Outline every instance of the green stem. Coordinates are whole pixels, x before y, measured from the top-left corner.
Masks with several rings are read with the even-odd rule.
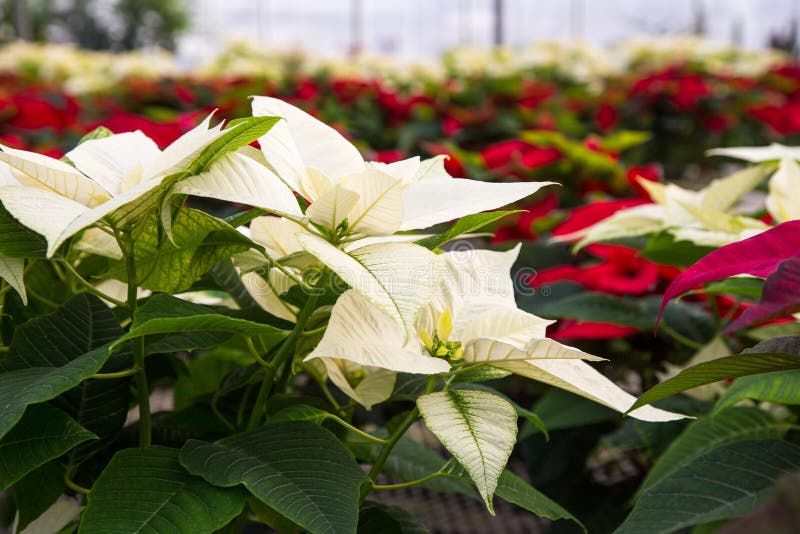
[[[675,340],[687,347],[697,350],[703,349],[703,344],[690,339],[670,327],[666,325],[664,321],[659,322],[659,327],[667,334]]]
[[[71,478],[71,468],[69,468],[65,471],[64,478],[64,484],[70,489],[78,493],[82,494],[86,494],[90,493],[90,489],[81,486],[74,482]]]
[[[145,367],[144,337],[138,337],[132,341],[133,347],[133,367],[138,370],[135,376],[135,381],[139,411],[139,447],[147,447],[151,445],[152,439],[152,430],[149,391]],[[137,308],[138,296],[137,277],[133,243],[128,234],[118,241],[125,256],[127,275],[127,305],[132,318]]]
[[[135,375],[139,372],[139,369],[135,367],[117,372],[101,373],[92,374],[90,378],[95,379],[113,379],[122,378]]]
[[[397,443],[418,418],[420,414],[419,409],[415,406],[406,416],[386,441],[368,474],[369,481],[363,485],[361,489],[360,502],[363,502],[366,497],[375,485],[377,478],[381,472],[392,450]],[[431,393],[435,388],[437,381],[436,374],[429,377],[427,385],[423,394]]]
[[[368,441],[383,445],[385,445],[389,442],[385,439],[374,436],[356,427],[337,416],[331,414],[327,417],[344,428]]]
[[[99,290],[89,282],[82,277],[66,260],[62,260],[64,265],[67,269],[84,288],[88,292],[113,304],[118,307],[127,308],[127,303],[118,300],[110,296]]]
[[[373,490],[391,490],[407,488],[416,485],[423,483],[440,476],[445,476],[440,470],[431,474],[421,478],[406,482],[401,483],[381,485],[375,484],[372,487]]]
[[[253,430],[259,425],[264,413],[266,401],[272,388],[275,378],[276,371],[289,359],[292,354],[291,350],[294,346],[295,341],[302,333],[309,318],[316,307],[319,297],[318,295],[312,294],[308,298],[304,306],[297,317],[297,321],[294,328],[280,346],[265,369],[264,376],[258,395],[247,425],[247,430]]]

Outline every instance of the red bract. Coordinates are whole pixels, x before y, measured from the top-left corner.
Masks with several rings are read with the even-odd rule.
[[[37,95],[18,94],[3,104],[13,109],[14,115],[9,119],[8,124],[21,130],[37,130],[47,128],[60,132],[74,124],[80,109],[76,101],[70,97],[59,95],[54,101]]]
[[[556,162],[561,158],[561,154],[557,149],[550,147],[541,147],[519,140],[507,140],[492,145],[482,151],[481,155],[485,164],[488,169],[502,171],[511,174],[518,174],[522,171],[538,168]]]
[[[655,164],[651,164],[646,166],[633,166],[629,168],[626,174],[626,178],[628,182],[636,191],[641,198],[651,200],[650,195],[639,182],[640,179],[643,179],[654,182],[659,182],[661,178],[661,170],[659,165]]]
[[[558,207],[558,196],[555,194],[550,194],[540,201],[521,208],[525,211],[519,215],[515,224],[498,228],[492,239],[492,243],[497,244],[512,240],[531,240],[537,237],[536,233],[533,228],[535,221],[545,216]]]
[[[147,118],[136,115],[125,113],[118,113],[104,119],[98,123],[87,125],[86,130],[89,131],[99,126],[104,126],[115,133],[120,133],[140,130],[146,135],[155,141],[159,147],[164,148],[196,124],[196,114],[192,114],[192,124],[166,123],[156,122]]]
[[[777,132],[784,135],[796,133],[800,132],[800,103],[795,104],[755,106],[747,110],[750,115],[764,122]]]
[[[556,340],[574,339],[611,339],[628,336],[638,332],[637,328],[628,326],[622,326],[610,323],[594,322],[580,322],[564,321],[559,326],[557,330],[548,336]]]
[[[595,121],[598,127],[601,132],[606,132],[615,127],[618,121],[618,113],[615,107],[608,104],[601,104],[598,108],[595,117]]]
[[[574,209],[566,221],[553,230],[553,235],[557,236],[570,234],[586,228],[612,215],[620,210],[648,203],[647,201],[636,199],[623,199],[625,200],[603,201],[595,202],[586,206],[581,207]]]
[[[406,158],[406,154],[402,151],[398,150],[387,150],[383,151],[377,151],[375,154],[375,161],[386,163],[391,163],[396,162],[402,160]]]
[[[620,246],[616,246],[607,261],[601,264],[584,269],[583,280],[586,287],[593,290],[618,295],[640,295],[654,290],[659,283],[659,266],[649,261],[638,257],[635,250]]]
[[[443,155],[447,156],[444,163],[445,169],[451,176],[458,177],[465,177],[466,173],[465,169],[460,159],[450,150],[445,146],[435,143],[424,143],[423,146],[429,153],[436,155]]]
[[[678,276],[667,289],[663,298],[660,312],[662,312],[668,301],[679,295],[704,284],[740,274],[748,274],[759,277],[766,277],[773,272],[781,261],[798,255],[800,248],[800,220],[787,222],[758,235],[720,248],[708,254]]]
[[[757,305],[744,311],[740,317],[726,328],[725,332],[730,332],[771,319],[787,316],[800,310],[800,256],[796,256],[784,260],[779,263],[775,272],[768,276],[764,284],[762,297]]]

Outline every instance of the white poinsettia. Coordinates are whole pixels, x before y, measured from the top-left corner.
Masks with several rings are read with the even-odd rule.
[[[689,241],[702,246],[721,246],[750,237],[770,227],[758,219],[730,213],[741,198],[764,180],[769,173],[769,168],[758,166],[748,168],[721,179],[714,180],[706,187],[698,191],[689,190],[674,184],[655,183],[645,180],[639,180],[655,202],[621,210],[609,217],[580,231],[559,237],[559,241],[578,241],[577,249],[596,242],[650,234],[665,230],[674,236],[676,240]]]
[[[204,149],[227,132],[219,125],[210,128],[211,115],[199,125],[179,138],[163,151],[139,130],[85,141],[66,154],[66,159],[74,165],[32,152],[13,149],[0,145],[0,160],[8,171],[0,181],[0,200],[7,211],[24,225],[44,236],[48,242],[47,255],[51,257],[64,241],[84,229],[109,216],[127,217],[153,205],[144,201],[167,177],[183,170]],[[236,201],[225,191],[238,188],[254,205],[267,204],[271,207],[300,214],[292,194],[267,168],[242,154],[230,153],[218,159],[206,173],[191,177],[175,186],[177,192]],[[88,237],[83,249],[114,256],[119,255],[113,244],[95,234]],[[247,187],[257,181],[261,186],[255,193]],[[131,209],[120,210],[125,205]]]
[[[582,360],[603,360],[595,356],[546,338],[546,328],[551,322],[518,309],[514,300],[514,288],[509,273],[520,247],[505,253],[489,251],[455,251],[441,255],[436,287],[432,298],[415,323],[413,334],[407,337],[397,323],[366,299],[354,291],[345,292],[334,305],[327,329],[319,344],[306,360],[321,359],[346,360],[362,366],[401,372],[427,374],[445,373],[466,366],[488,365],[566,389],[622,412],[626,411],[636,400]],[[674,420],[682,416],[644,406],[631,413],[633,417],[654,421]],[[352,387],[352,377],[330,375],[331,380],[346,392]]]
[[[366,162],[355,147],[334,129],[299,109],[275,98],[255,97],[252,104],[254,116],[278,116],[284,118],[259,140],[266,161],[285,182],[311,202],[305,216],[331,234],[391,235],[399,231],[420,229],[475,213],[500,207],[530,195],[552,182],[526,183],[491,183],[453,178],[444,170],[443,156],[422,161],[417,157],[390,164]]]
[[[779,166],[769,181],[769,190],[766,201],[766,207],[771,216],[778,222],[783,222],[800,219],[800,167],[797,162],[800,158],[800,148],[774,143],[768,146],[752,147],[738,147],[709,150],[708,155],[726,156],[754,163],[777,161]]]

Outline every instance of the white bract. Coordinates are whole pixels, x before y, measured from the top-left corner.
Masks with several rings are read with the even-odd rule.
[[[677,241],[689,241],[702,246],[721,246],[750,237],[769,228],[764,222],[754,218],[733,214],[732,210],[739,200],[766,178],[770,171],[764,165],[748,168],[721,179],[712,181],[707,187],[698,191],[689,190],[673,184],[656,183],[640,179],[641,185],[646,188],[654,203],[620,210],[611,216],[583,230],[559,237],[559,241],[578,241],[577,249],[596,242],[656,233],[665,230],[674,236]]]
[[[397,323],[369,301],[354,291],[345,292],[335,304],[327,329],[320,343],[305,360],[323,359],[346,360],[362,366],[382,368],[390,371],[423,374],[445,373],[459,369],[487,365],[561,387],[622,412],[626,411],[636,399],[581,360],[599,360],[603,359],[546,338],[546,327],[552,322],[518,309],[514,301],[514,290],[509,271],[518,254],[518,248],[505,253],[479,250],[447,253],[439,256],[439,273],[433,297],[415,323],[413,334],[407,337]],[[633,417],[653,421],[669,421],[683,416],[644,406],[631,413]],[[346,393],[361,376],[329,376]]]
[[[279,116],[284,118],[259,140],[266,161],[287,184],[311,202],[305,215],[329,234],[351,234],[381,236],[391,235],[399,231],[421,229],[477,212],[495,209],[530,195],[553,182],[523,183],[493,183],[455,179],[445,172],[442,156],[423,161],[417,157],[390,164],[366,162],[355,147],[334,129],[299,109],[280,100],[268,97],[256,97],[253,101],[253,116]]]
[[[709,155],[725,156],[755,163],[777,161],[779,166],[769,181],[769,190],[766,201],[766,207],[771,216],[778,222],[783,222],[800,219],[800,167],[797,162],[800,158],[800,148],[784,146],[776,143],[767,146],[755,147],[739,147],[719,149],[715,149],[708,152]]]
[[[84,229],[107,217],[116,221],[128,220],[154,206],[156,190],[168,176],[181,172],[207,147],[230,130],[223,130],[221,124],[210,128],[210,117],[161,151],[154,142],[139,131],[123,133],[85,141],[65,155],[72,164],[28,151],[12,149],[1,145],[0,159],[5,169],[0,180],[0,200],[7,211],[22,224],[44,236],[48,242],[47,257],[52,256],[64,241]],[[245,198],[252,204],[279,211],[300,214],[292,193],[267,168],[242,153],[235,152],[223,155],[205,172],[179,182],[174,186],[174,193],[199,195],[231,201],[241,201]],[[119,256],[113,245],[96,234],[88,237],[84,247],[88,250],[113,256]]]

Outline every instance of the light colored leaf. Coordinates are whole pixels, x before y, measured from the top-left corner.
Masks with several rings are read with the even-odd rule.
[[[516,441],[517,429],[517,415],[513,406],[501,397],[483,391],[461,390],[450,390],[423,395],[416,400],[426,425],[467,471],[474,482],[489,511],[493,514],[492,497]]]
[[[27,306],[27,295],[23,277],[25,260],[20,258],[10,258],[0,257],[0,278],[10,285],[21,297],[23,304]]]
[[[426,304],[432,293],[435,281],[435,271],[436,255],[421,246],[405,243],[382,243],[369,245],[353,250],[348,254],[338,249],[320,237],[309,234],[297,236],[306,251],[318,258],[356,291],[403,327],[406,338],[413,329],[414,323],[422,307]]]
[[[533,182],[493,183],[464,179],[430,178],[417,181],[408,186],[404,194],[403,217],[402,230],[424,229],[439,223],[455,220],[467,215],[499,208],[533,194],[543,187],[554,184],[554,182]]]

